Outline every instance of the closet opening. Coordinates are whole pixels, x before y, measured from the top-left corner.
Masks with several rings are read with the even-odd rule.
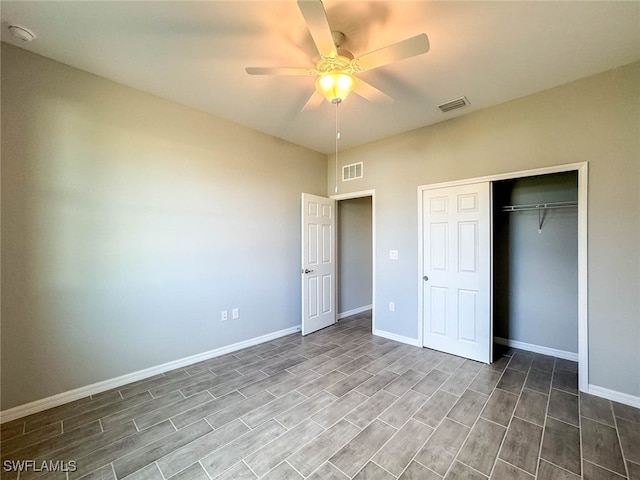
[[[578,171],[562,172],[493,181],[493,292],[493,321],[494,357],[506,346],[574,361],[579,361],[579,284]]]

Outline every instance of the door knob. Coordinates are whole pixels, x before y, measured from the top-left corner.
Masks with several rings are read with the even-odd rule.
[[[306,269],[304,269],[303,272],[304,273],[306,274],[314,272],[314,270]]]
[[[423,276],[423,279],[425,282],[429,280],[428,276],[424,275],[426,276]]]

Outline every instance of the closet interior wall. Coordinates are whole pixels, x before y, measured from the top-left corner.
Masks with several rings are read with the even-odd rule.
[[[535,350],[537,346],[577,356],[578,346],[578,207],[550,209],[527,208],[520,211],[504,211],[506,206],[545,204],[559,202],[578,202],[577,172],[560,173],[494,182],[493,187],[493,227],[494,273],[493,286],[494,338],[501,343],[508,340],[523,344],[522,348]]]

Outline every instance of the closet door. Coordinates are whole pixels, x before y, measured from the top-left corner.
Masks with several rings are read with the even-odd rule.
[[[492,341],[492,329],[490,313],[490,198],[491,184],[487,182],[481,183],[422,190],[422,244],[423,346],[486,363],[491,363]]]

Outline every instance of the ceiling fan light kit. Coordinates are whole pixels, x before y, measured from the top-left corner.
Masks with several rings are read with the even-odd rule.
[[[350,74],[338,71],[322,75],[316,82],[316,88],[330,103],[339,103],[346,99],[355,86],[356,82],[355,78]]]
[[[338,121],[338,106],[352,91],[365,99],[373,101],[388,102],[392,100],[388,95],[361,79],[355,74],[384,66],[395,61],[426,53],[429,49],[429,41],[427,35],[423,33],[368,53],[357,58],[350,52],[339,47],[346,40],[343,32],[331,30],[322,0],[298,0],[297,5],[306,23],[319,55],[315,68],[285,67],[246,67],[246,72],[251,75],[317,76],[314,92],[302,109],[318,107],[324,97],[336,107],[335,117],[335,193],[338,193],[338,143],[340,136]]]
[[[320,77],[315,81],[316,90],[303,109],[318,106],[323,96],[331,103],[337,104],[343,101],[352,91],[368,100],[390,101],[390,97],[355,75],[358,73],[378,68],[395,61],[426,53],[429,49],[429,41],[427,35],[423,33],[368,53],[357,58],[350,52],[339,48],[346,38],[343,32],[331,30],[322,0],[298,0],[297,4],[320,56],[314,68],[286,67],[247,67],[246,72],[251,75],[274,75],[315,76]]]

